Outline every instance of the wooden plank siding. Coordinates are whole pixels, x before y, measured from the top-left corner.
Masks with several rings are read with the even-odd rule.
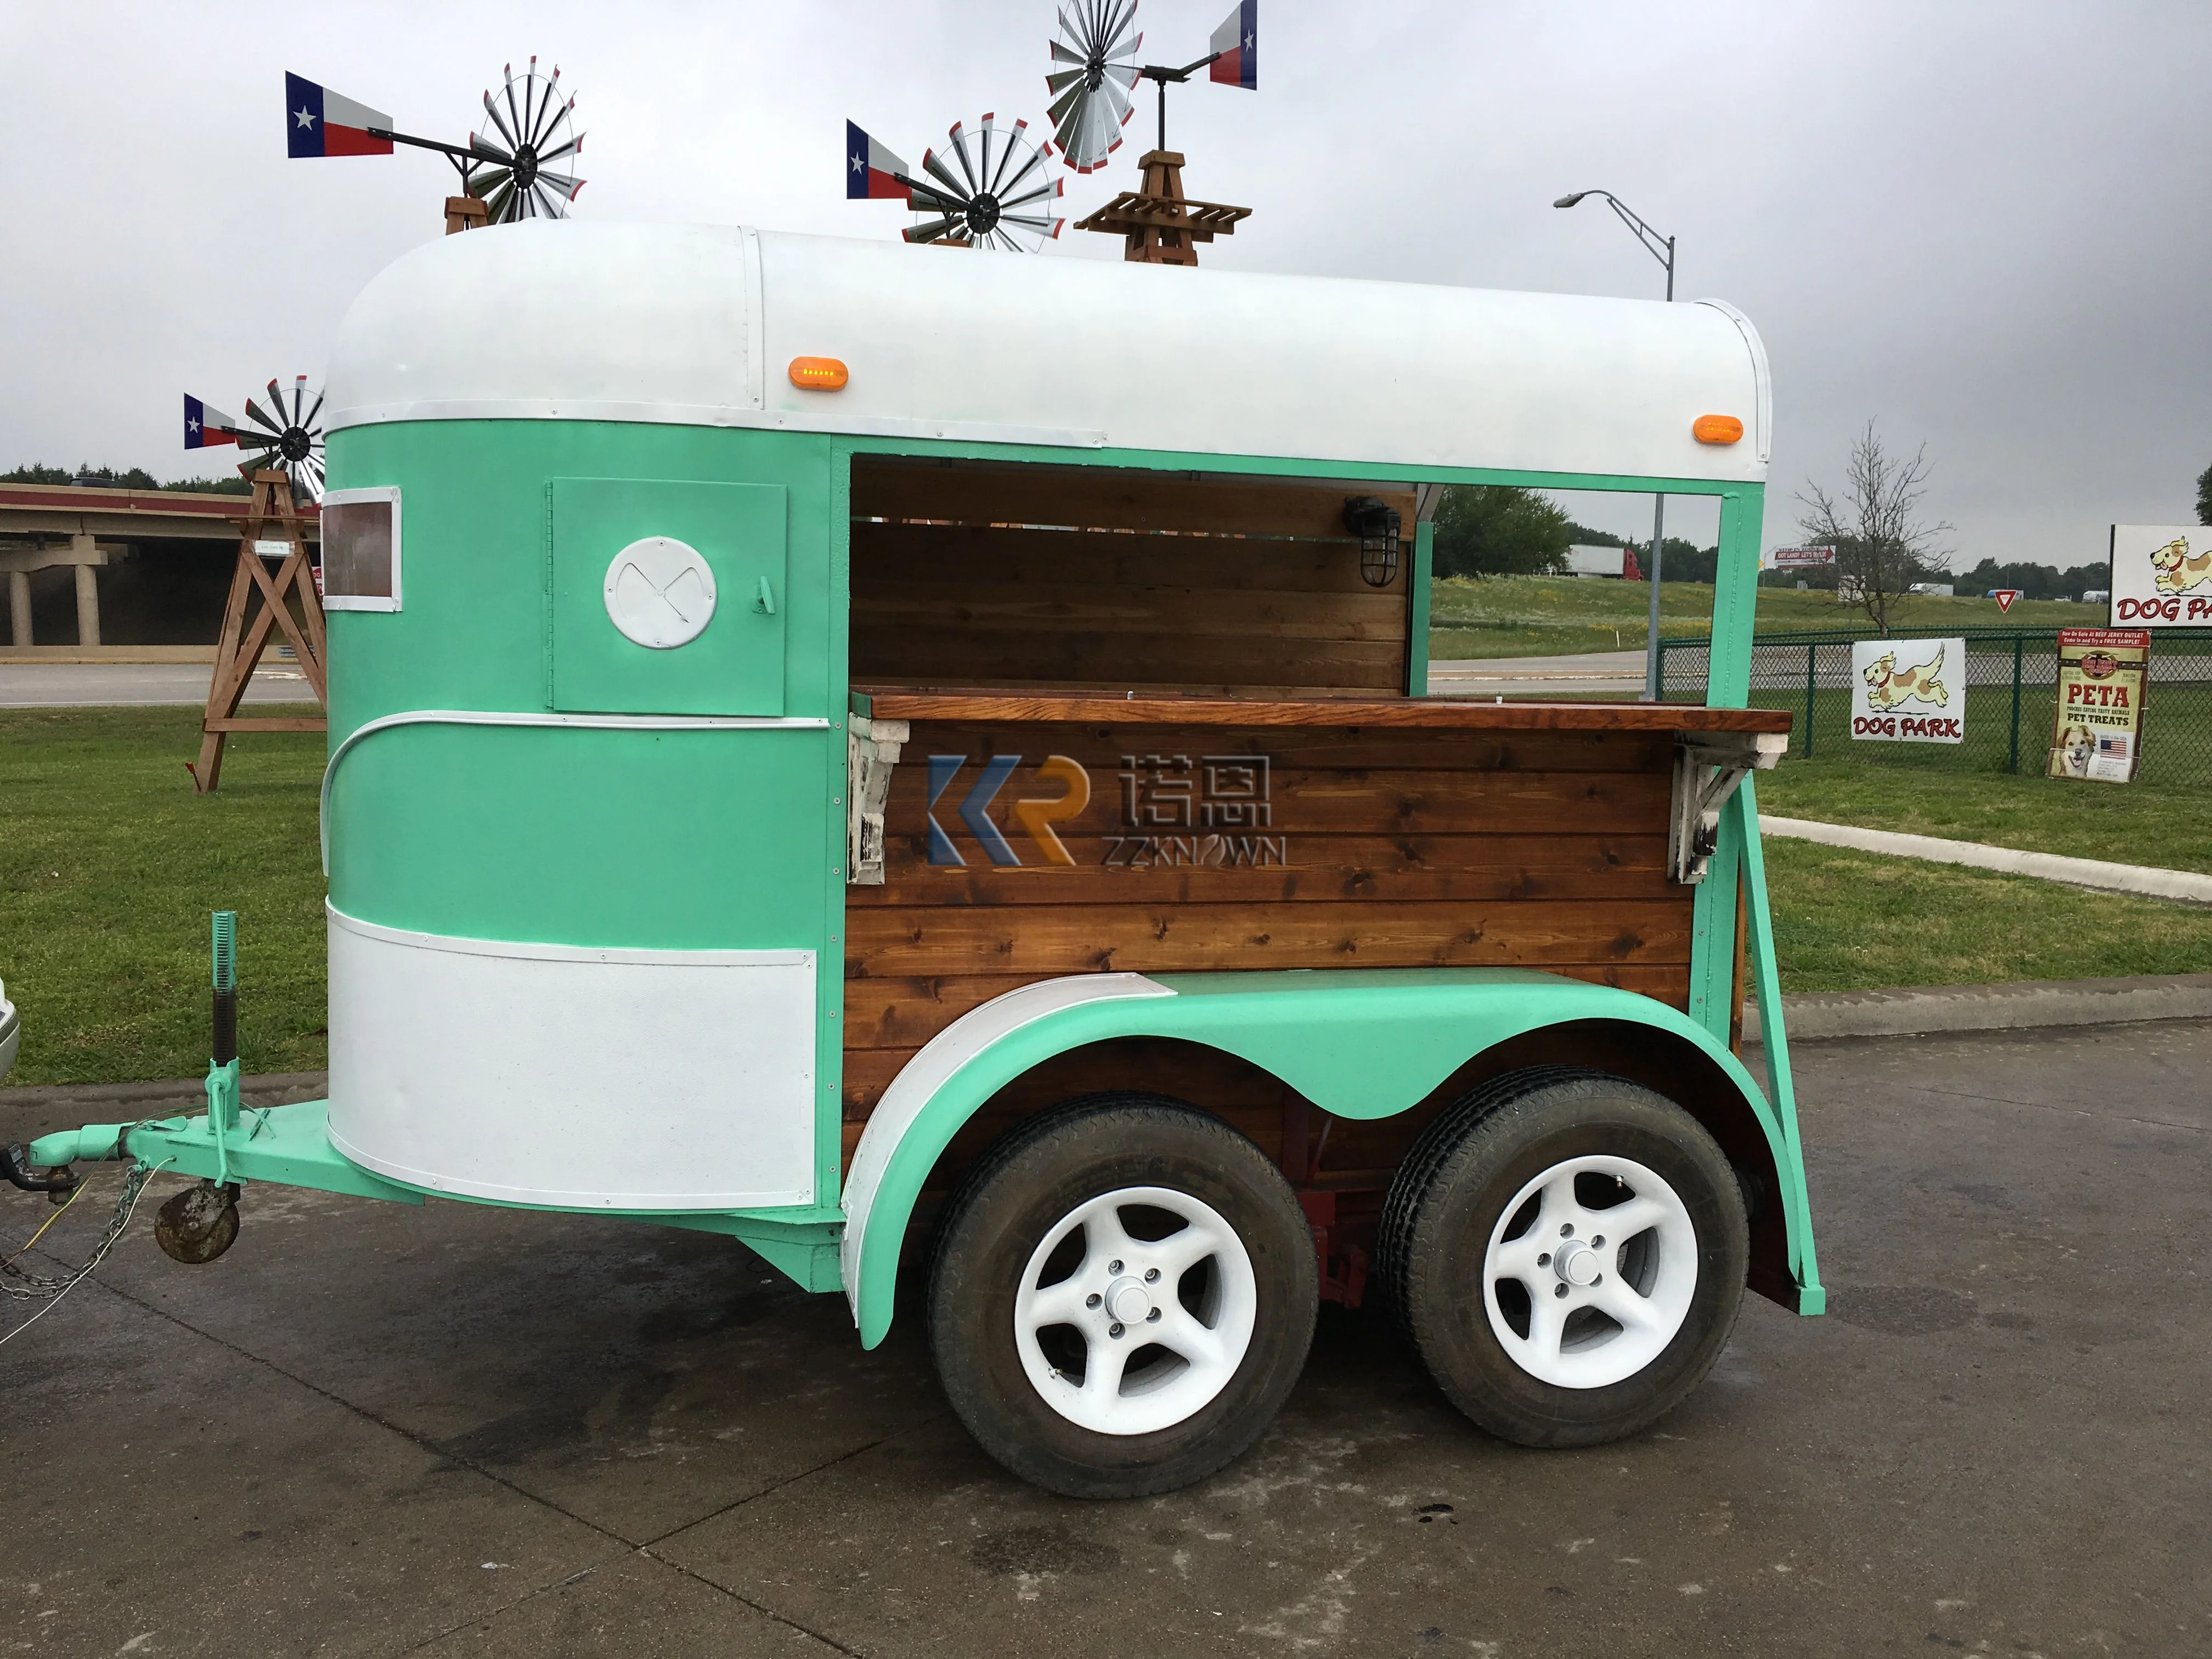
[[[1680,1007],[1687,1002],[1693,890],[1668,880],[1664,862],[1673,732],[1656,730],[1416,730],[1159,722],[916,720],[889,792],[884,884],[848,889],[843,1098],[848,1153],[889,1080],[922,1044],[969,1008],[1025,982],[1066,974],[1340,967],[1529,966],[1649,994]],[[1223,830],[1202,823],[1206,758],[1267,768],[1263,814],[1241,797],[1225,804],[1260,823]],[[984,811],[1020,863],[995,864],[958,814],[988,760],[1021,757]],[[1023,802],[1059,803],[1072,792],[1064,773],[1039,774],[1052,756],[1074,761],[1090,781],[1082,809],[1049,822],[1068,862],[1059,861],[1024,823]],[[964,864],[929,863],[930,756],[962,757],[933,810]],[[1283,1090],[1247,1079],[1222,1098],[1255,1113],[1255,1137],[1280,1115]],[[1135,836],[1171,843],[1166,857],[1133,868],[1104,861]],[[1182,816],[1182,795],[1152,786],[1188,775],[1190,825],[1146,826],[1146,813]],[[888,719],[925,700],[884,696],[876,712]],[[928,706],[996,708],[994,699],[933,698]],[[1237,843],[1271,838],[1265,862]],[[1306,703],[1300,712],[1312,723],[1337,706]],[[1011,1095],[987,1114],[994,1121],[1020,1106]]]
[[[1212,478],[1105,469],[924,464],[881,458],[855,459],[851,494],[849,656],[854,680],[909,685],[1084,686],[1301,696],[1403,694],[1407,664],[1414,494],[1404,486],[1358,482]],[[1343,530],[1343,503],[1353,495],[1377,495],[1400,508],[1407,534],[1396,576],[1381,589],[1361,579],[1359,544]]]

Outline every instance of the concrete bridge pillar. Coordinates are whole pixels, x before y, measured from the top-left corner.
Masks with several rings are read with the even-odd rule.
[[[71,537],[71,559],[74,568],[79,646],[97,647],[100,641],[96,568],[105,562],[105,551],[98,547],[93,535],[80,533]]]

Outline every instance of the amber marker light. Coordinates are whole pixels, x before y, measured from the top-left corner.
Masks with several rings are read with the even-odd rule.
[[[1744,433],[1743,422],[1738,417],[1724,415],[1709,414],[1698,416],[1692,423],[1692,434],[1698,442],[1710,445],[1729,445],[1740,441]],[[797,369],[794,364],[793,378],[797,380]]]
[[[820,356],[799,356],[791,361],[787,373],[791,383],[803,389],[840,390],[848,383],[848,366],[839,359]]]

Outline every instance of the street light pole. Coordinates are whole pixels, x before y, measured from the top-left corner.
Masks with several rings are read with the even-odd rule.
[[[1663,544],[1664,494],[1655,495],[1655,520],[1650,551],[1646,682],[1643,701],[1661,701],[1659,636],[1661,564]],[[1672,236],[1662,237],[1607,191],[1586,191],[1574,193],[1555,200],[1554,208],[1567,210],[1592,194],[1602,198],[1650,252],[1661,262],[1666,273],[1666,301],[1672,302],[1674,282],[1675,240]]]

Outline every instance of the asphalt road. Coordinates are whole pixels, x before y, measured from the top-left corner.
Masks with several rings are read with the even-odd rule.
[[[84,706],[205,705],[212,669],[210,664],[119,664],[0,663],[0,708]],[[314,696],[301,669],[266,665],[258,669],[245,694],[246,703],[312,702]]]
[[[1753,1299],[1713,1379],[1656,1432],[1609,1449],[1542,1455],[1501,1446],[1455,1416],[1409,1360],[1352,1316],[1326,1316],[1304,1385],[1257,1450],[1205,1486],[1153,1501],[1092,1506],[1042,1495],[1000,1474],[948,1419],[910,1316],[875,1354],[859,1350],[841,1299],[804,1296],[721,1241],[586,1219],[249,1193],[240,1243],[210,1267],[171,1265],[138,1226],[94,1280],[5,1350],[3,1632],[13,1647],[44,1654],[831,1655],[1313,1656],[2179,1655],[2212,1651],[2212,1454],[2205,1431],[2212,1196],[2206,1168],[2212,1023],[1995,1036],[1871,1040],[1802,1048],[1804,1125],[1832,1316],[1804,1321]],[[20,1239],[47,1212],[41,1200],[9,1194],[0,1231]]]

